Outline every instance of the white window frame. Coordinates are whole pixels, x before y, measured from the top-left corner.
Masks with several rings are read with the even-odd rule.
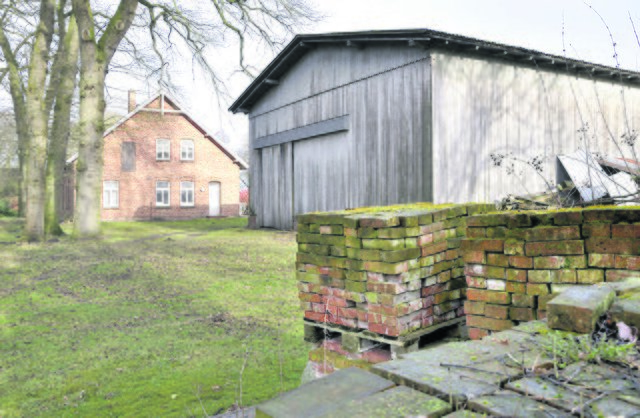
[[[180,207],[194,207],[195,197],[195,183],[192,181],[180,181]],[[186,192],[186,197],[189,197],[189,192],[191,192],[190,198],[191,197],[190,201],[184,199],[185,195],[182,194]]]
[[[181,139],[180,154],[181,161],[193,161],[195,153],[195,142],[191,139],[186,139],[182,140]]]
[[[156,207],[169,207],[170,205],[170,194],[171,196],[170,189],[171,189],[169,181],[156,181]],[[163,198],[164,196],[164,192],[166,192],[166,202],[165,204],[164,199],[161,201],[158,200],[158,192],[163,192]],[[160,184],[165,182],[166,186],[167,187],[161,187]]]
[[[168,139],[156,139],[156,161],[169,161],[171,157],[171,141]]]
[[[103,181],[103,208],[108,209],[115,209],[119,208],[119,181]]]

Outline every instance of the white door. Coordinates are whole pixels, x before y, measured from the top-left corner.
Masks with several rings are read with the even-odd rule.
[[[210,182],[209,185],[209,216],[220,216],[220,182]]]

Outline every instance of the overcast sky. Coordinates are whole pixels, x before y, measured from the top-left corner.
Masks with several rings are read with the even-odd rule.
[[[318,11],[327,17],[305,31],[309,33],[340,32],[379,29],[428,28],[563,55],[563,37],[567,56],[616,67],[612,42],[603,20],[612,32],[621,67],[634,70],[640,69],[640,48],[630,20],[631,17],[640,32],[640,0],[596,0],[588,2],[576,0],[339,0],[315,0]],[[214,133],[222,130],[236,146],[246,142],[248,123],[245,115],[232,115],[225,110],[231,103],[225,100],[219,107],[211,89],[193,77],[185,76],[182,83],[183,97],[178,98]],[[229,88],[234,100],[251,81],[238,74],[230,79]],[[123,88],[122,95],[113,95],[111,108],[117,111],[123,110],[126,102]],[[130,79],[131,86],[141,91],[141,95],[158,87]],[[237,49],[220,50],[221,61],[237,61]],[[253,58],[261,70],[276,53]],[[169,69],[180,76],[180,68]]]

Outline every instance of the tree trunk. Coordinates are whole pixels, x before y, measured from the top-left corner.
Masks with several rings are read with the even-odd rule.
[[[138,0],[121,0],[116,11],[110,20],[100,39],[96,42],[95,30],[90,0],[72,0],[73,10],[77,20],[80,39],[80,135],[78,157],[76,168],[76,200],[74,222],[74,236],[94,236],[100,234],[101,195],[102,183],[104,116],[105,103],[104,98],[104,85],[108,65],[120,42],[131,25],[138,4]]]
[[[76,80],[78,56],[78,34],[74,16],[69,19],[69,26],[65,36],[62,54],[59,59],[63,60],[59,72],[59,84],[56,88],[54,112],[47,159],[46,182],[45,229],[47,235],[63,235],[59,223],[62,219],[62,201],[64,181],[64,171],[66,160],[67,149],[70,132],[70,119],[72,100],[76,85]]]
[[[35,38],[31,55],[28,80],[26,91],[26,111],[29,130],[29,143],[26,150],[26,203],[25,214],[26,218],[25,229],[25,235],[29,242],[44,239],[45,168],[46,162],[48,131],[48,117],[46,110],[44,94],[47,76],[47,65],[54,24],[55,0],[42,0],[40,7],[40,19]]]

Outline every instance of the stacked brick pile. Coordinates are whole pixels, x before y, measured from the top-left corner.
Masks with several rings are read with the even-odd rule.
[[[614,281],[633,276],[640,277],[640,210],[625,209],[578,209],[569,211],[504,213],[469,217],[467,221],[467,238],[461,243],[467,286],[467,300],[464,307],[471,338],[480,338],[492,331],[508,329],[520,322],[544,318],[546,314],[546,304],[555,294],[568,286],[580,284],[588,285],[606,281]]]
[[[485,205],[454,206],[436,209],[426,205],[412,205],[411,209],[381,211],[373,214],[350,211],[335,213],[302,215],[298,217],[298,236],[297,273],[300,301],[306,320],[339,325],[357,330],[366,330],[386,336],[395,337],[464,315],[462,306],[465,284],[464,274],[458,249],[465,232],[467,215],[488,210]]]

